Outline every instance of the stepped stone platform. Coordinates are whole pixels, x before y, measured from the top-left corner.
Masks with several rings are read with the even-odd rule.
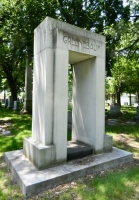
[[[111,168],[125,163],[132,162],[133,158],[132,154],[123,150],[121,150],[117,148],[113,148],[112,152],[108,153],[104,153],[97,155],[91,155],[84,158],[73,160],[61,165],[49,168],[50,169],[40,170],[36,169],[23,154],[23,151],[21,150],[6,152],[4,156],[8,167],[11,171],[15,179],[19,185],[22,192],[26,198],[30,197],[38,193],[43,191],[76,179],[83,176],[103,170],[103,171],[109,168]]]

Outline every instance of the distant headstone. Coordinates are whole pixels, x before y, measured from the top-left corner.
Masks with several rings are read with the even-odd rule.
[[[8,107],[6,107],[10,109],[13,108],[13,97],[11,96],[9,96],[8,101]]]
[[[126,124],[129,125],[135,125],[137,123],[132,121],[127,121]]]
[[[106,123],[107,125],[112,126],[118,125],[120,122],[118,119],[108,119]]]
[[[116,103],[115,103],[111,105],[110,106],[110,114],[114,115],[118,115],[120,112],[120,105]]]
[[[7,131],[9,130],[5,131],[2,132],[2,136],[7,136],[11,135],[11,131]]]
[[[14,106],[13,110],[19,110],[19,101],[14,101]]]

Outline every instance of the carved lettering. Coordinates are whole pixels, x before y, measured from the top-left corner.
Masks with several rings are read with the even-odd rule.
[[[77,38],[77,36],[72,36],[64,35],[63,38],[64,43],[69,44],[73,46],[79,47],[79,45],[83,47],[81,48],[87,49],[91,49],[95,51],[99,51],[101,47],[101,46],[96,43],[96,41],[92,42],[92,39],[90,43],[89,39],[85,38],[83,38],[83,40]]]
[[[68,40],[68,37],[66,36],[64,36],[63,39],[66,44]]]

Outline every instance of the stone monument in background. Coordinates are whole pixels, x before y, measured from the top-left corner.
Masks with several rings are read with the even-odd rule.
[[[29,64],[28,57],[26,58],[26,62],[25,77],[25,96],[23,109],[21,111],[22,114],[27,113],[32,113],[32,68]]]

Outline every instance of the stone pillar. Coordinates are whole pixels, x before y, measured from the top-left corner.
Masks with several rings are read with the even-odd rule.
[[[53,134],[53,143],[55,144],[56,148],[56,160],[60,162],[65,160],[66,162],[67,158],[67,118],[68,98],[68,51],[64,49],[64,50],[61,48],[56,48],[55,53],[55,71],[54,98],[54,115]],[[60,59],[63,57],[65,59]],[[61,73],[62,71],[62,75]]]
[[[32,113],[32,69],[28,62],[28,56],[26,59],[26,63],[25,78],[25,95],[24,106],[21,112],[24,113]]]

